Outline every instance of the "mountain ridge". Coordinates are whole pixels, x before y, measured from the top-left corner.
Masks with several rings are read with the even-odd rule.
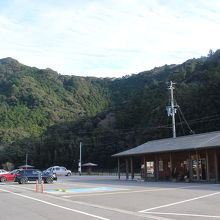
[[[33,164],[42,168],[54,164],[63,164],[72,169],[77,166],[78,145],[80,141],[89,146],[85,151],[88,160],[98,163],[103,168],[108,168],[113,166],[111,155],[119,151],[131,148],[150,140],[171,136],[170,122],[164,107],[169,104],[169,96],[167,88],[169,80],[176,83],[174,92],[175,97],[191,127],[196,133],[220,130],[218,119],[220,115],[220,49],[213,54],[196,59],[190,59],[181,64],[166,65],[121,78],[106,78],[71,76],[62,75],[50,69],[41,69],[26,66],[11,58],[0,59],[0,145],[4,146],[0,159],[0,164],[10,161],[16,164],[21,163],[24,157],[24,149],[31,155],[30,159]],[[177,113],[177,135],[185,135],[189,133],[183,120]],[[41,158],[37,158],[40,153]],[[56,156],[62,154],[62,157]]]

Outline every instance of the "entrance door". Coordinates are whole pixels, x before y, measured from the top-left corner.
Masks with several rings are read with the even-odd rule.
[[[199,180],[207,180],[207,170],[206,159],[200,159],[198,162],[198,168],[199,170],[198,169]],[[196,181],[197,179],[198,181],[197,174],[197,160],[192,160],[191,165],[191,179]]]
[[[147,174],[147,178],[154,178],[155,176],[155,169],[154,165],[155,167],[154,161],[148,161],[147,163],[146,161]]]

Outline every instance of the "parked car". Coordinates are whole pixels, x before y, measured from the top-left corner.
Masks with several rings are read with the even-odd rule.
[[[4,174],[9,173],[9,172],[3,169],[0,169],[0,174]]]
[[[12,171],[7,173],[1,174],[0,175],[0,182],[13,181],[14,181],[16,175],[18,171],[19,170],[14,170]]]
[[[46,172],[56,174],[58,176],[64,175],[67,176],[71,175],[73,173],[69,170],[68,170],[64,167],[56,166],[55,166],[48,168],[46,171]]]
[[[15,182],[19,182],[17,183],[22,184],[32,181],[36,181],[38,178],[38,174],[41,173],[42,175],[42,179],[44,182],[45,183],[53,183],[53,175],[49,174],[51,173],[46,173],[39,171],[41,170],[33,169],[28,169],[26,170],[20,170],[16,173],[15,178]]]
[[[53,176],[53,180],[56,181],[57,181],[57,177],[56,173],[53,173],[51,168],[49,168],[43,171],[43,173],[47,174],[51,174]]]

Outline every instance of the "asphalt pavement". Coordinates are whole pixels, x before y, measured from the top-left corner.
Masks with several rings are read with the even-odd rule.
[[[63,177],[58,177],[58,181],[51,184],[45,184],[43,194],[39,185],[39,192],[36,192],[36,183],[19,184],[12,182],[4,183],[0,183],[0,204],[1,210],[0,219],[9,220],[13,219],[32,220],[59,220],[63,219],[67,220],[71,219],[82,220],[86,219],[121,220],[152,219],[156,219],[160,220],[167,219],[220,219],[220,211],[219,207],[220,201],[220,184],[192,183],[149,182],[134,180],[126,180],[123,178],[119,181],[116,176],[67,176]]]

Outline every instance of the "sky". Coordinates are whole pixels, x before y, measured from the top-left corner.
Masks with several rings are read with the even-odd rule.
[[[110,0],[0,0],[0,58],[11,57],[26,65],[43,69],[50,68],[63,75],[93,76],[100,77],[120,77],[151,69],[168,64],[178,64],[192,58],[197,58],[207,55],[210,49],[214,51],[220,48],[220,0],[214,0]]]

